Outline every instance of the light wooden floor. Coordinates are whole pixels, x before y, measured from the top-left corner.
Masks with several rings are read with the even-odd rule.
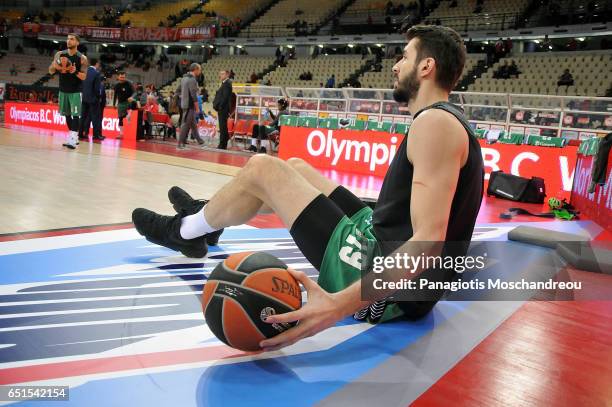
[[[83,143],[73,152],[60,146],[65,141],[61,134],[48,135],[52,133],[0,128],[0,234],[124,222],[131,222],[131,211],[137,207],[144,207],[167,214],[173,213],[171,205],[167,202],[167,190],[174,185],[181,186],[198,198],[209,198],[239,170],[235,167],[172,156],[119,148],[113,141],[102,144]]]

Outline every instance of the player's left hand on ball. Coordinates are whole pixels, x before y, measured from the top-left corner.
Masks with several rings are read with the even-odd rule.
[[[312,280],[303,272],[287,269],[307,290],[308,302],[301,308],[295,311],[282,314],[271,315],[266,318],[266,323],[286,323],[299,321],[298,325],[272,338],[266,339],[259,344],[264,351],[273,351],[291,345],[304,338],[312,336],[332,326],[344,316],[338,308],[338,303],[335,299],[334,294],[331,294],[322,289],[317,283]]]
[[[68,72],[71,73],[75,73],[76,71],[76,66],[73,64],[71,64],[68,69]]]

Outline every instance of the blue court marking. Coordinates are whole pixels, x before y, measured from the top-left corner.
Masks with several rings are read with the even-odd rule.
[[[123,405],[188,406],[265,406],[276,405],[309,406],[323,399],[394,355],[434,329],[436,325],[444,323],[447,318],[467,310],[469,303],[440,303],[439,307],[445,309],[446,317],[438,310],[416,323],[398,322],[379,325],[349,339],[328,350],[260,360],[169,372],[93,381],[70,390],[70,402],[61,405],[101,407]],[[23,402],[20,406],[40,406],[35,402]]]
[[[172,256],[178,256],[177,252],[158,246],[141,249],[146,245],[153,245],[142,238],[138,239],[50,250],[6,255],[0,256],[0,284],[10,284],[58,280],[63,281],[84,278],[79,276],[61,276],[59,275],[93,269],[110,267],[128,263],[137,264],[145,264],[150,263],[152,267],[157,267],[150,260],[161,257]],[[286,229],[229,229],[224,234],[222,239],[277,238],[291,237]],[[221,247],[210,247],[209,256],[224,253]],[[126,272],[122,276],[137,275],[139,274]],[[147,255],[137,255],[146,249]],[[89,276],[86,278],[93,278],[96,276]]]

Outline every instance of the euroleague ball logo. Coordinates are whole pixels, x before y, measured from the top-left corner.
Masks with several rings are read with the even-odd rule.
[[[276,313],[275,309],[271,307],[266,307],[262,309],[260,313],[260,317],[263,322],[265,322],[266,318],[271,315],[275,315]]]

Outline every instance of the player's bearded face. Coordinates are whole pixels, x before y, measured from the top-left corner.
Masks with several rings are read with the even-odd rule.
[[[67,48],[72,49],[76,48],[77,44],[77,42],[75,38],[73,37],[68,37],[67,40]]]
[[[409,73],[400,78],[401,73],[394,72],[395,80],[394,84],[393,97],[396,102],[404,104],[412,101],[416,96],[420,88],[420,82],[417,77],[417,64],[414,64]],[[404,69],[408,69],[410,67],[404,67]]]

